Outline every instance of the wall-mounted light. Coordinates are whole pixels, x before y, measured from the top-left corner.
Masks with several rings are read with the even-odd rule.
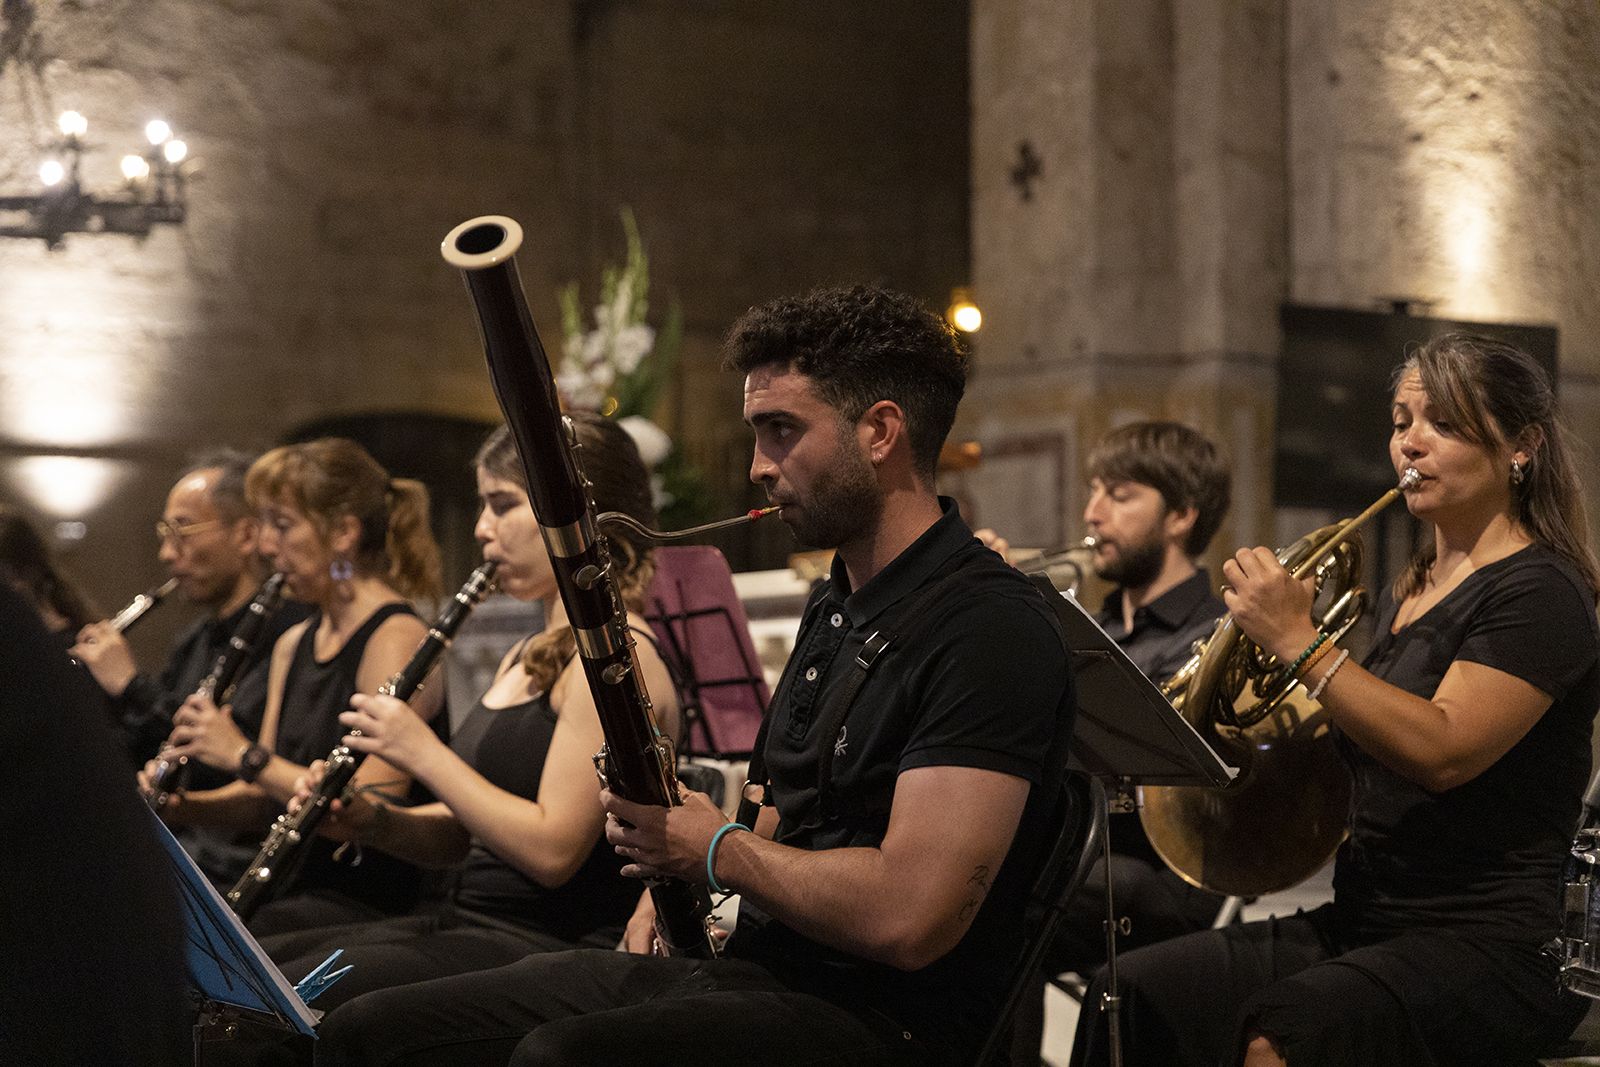
[[[983,318],[981,310],[971,297],[969,289],[962,287],[952,289],[951,301],[946,311],[946,318],[956,329],[966,333],[973,333],[981,329]]]
[[[10,462],[10,479],[17,492],[43,513],[62,521],[79,521],[104,503],[127,472],[125,461],[89,456],[59,455],[37,455],[18,458]]]
[[[0,194],[0,236],[42,239],[50,249],[59,248],[67,234],[108,232],[144,236],[156,225],[182,223],[185,216],[185,184],[194,162],[186,162],[189,146],[173,139],[172,126],[163,119],[152,119],[144,129],[150,147],[141,157],[149,168],[142,173],[123,160],[124,186],[102,194],[83,188],[82,161],[91,146],[86,140],[90,120],[75,108],[60,112],[47,156],[38,168],[39,188],[11,195]],[[48,101],[53,96],[44,72],[56,66],[42,42],[34,0],[4,0],[0,5],[0,73],[13,66],[19,80],[19,91],[30,121],[34,121],[31,100]],[[18,131],[40,141],[41,131]]]
[[[42,161],[38,172],[41,190],[32,194],[0,196],[0,235],[42,239],[52,249],[60,247],[66,234],[110,232],[143,236],[157,224],[185,221],[188,144],[173,138],[170,124],[158,119],[147,124],[146,135],[152,144],[144,154],[122,156],[123,189],[114,193],[100,194],[84,189],[81,178],[88,120],[80,113],[69,109],[57,118],[61,136],[50,157]]]

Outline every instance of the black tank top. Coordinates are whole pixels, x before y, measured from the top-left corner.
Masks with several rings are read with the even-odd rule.
[[[561,887],[547,889],[507,864],[474,839],[458,879],[455,900],[459,907],[554,935],[568,941],[616,941],[641,892],[641,882],[620,875],[624,862],[601,835],[578,871]],[[491,783],[525,799],[535,801],[557,720],[546,693],[502,709],[488,709],[481,700],[474,705],[454,735],[451,748]]]
[[[323,662],[315,658],[315,637],[322,613],[313,613],[297,646],[286,679],[274,749],[277,754],[303,766],[328,755],[346,731],[338,721],[338,715],[348,709],[350,697],[357,691],[358,671],[367,644],[382,623],[396,614],[417,615],[408,604],[392,603],[378,608],[330,660]],[[296,890],[331,889],[388,912],[400,913],[416,906],[420,890],[421,873],[416,867],[374,849],[364,849],[360,864],[351,864],[349,855],[337,863],[331,855],[339,845],[319,837],[308,847],[305,865],[295,884]]]

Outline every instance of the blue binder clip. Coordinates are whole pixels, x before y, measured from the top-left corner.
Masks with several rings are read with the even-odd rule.
[[[335,971],[330,971],[331,966],[343,955],[343,949],[337,949],[296,984],[295,991],[302,1000],[308,1004],[352,969],[353,965],[347,965]]]

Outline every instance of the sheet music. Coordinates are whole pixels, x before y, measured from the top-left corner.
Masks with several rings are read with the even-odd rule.
[[[185,932],[185,956],[191,983],[207,1000],[276,1017],[287,1027],[313,1037],[318,1016],[309,1008],[189,856],[153,810],[150,817],[177,876],[176,880],[184,906]]]
[[[1069,644],[1079,708],[1067,767],[1099,776],[1126,778],[1137,784],[1217,787],[1228,784],[1238,772],[1224,763],[1188,722],[1176,712],[1154,683],[1144,675],[1074,597],[1058,591],[1042,576],[1032,577],[1055,608]]]

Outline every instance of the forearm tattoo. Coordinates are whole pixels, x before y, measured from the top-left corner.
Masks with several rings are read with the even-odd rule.
[[[969,897],[962,906],[957,921],[964,924],[971,919],[980,906],[989,887],[990,873],[987,865],[978,865],[967,881]]]

